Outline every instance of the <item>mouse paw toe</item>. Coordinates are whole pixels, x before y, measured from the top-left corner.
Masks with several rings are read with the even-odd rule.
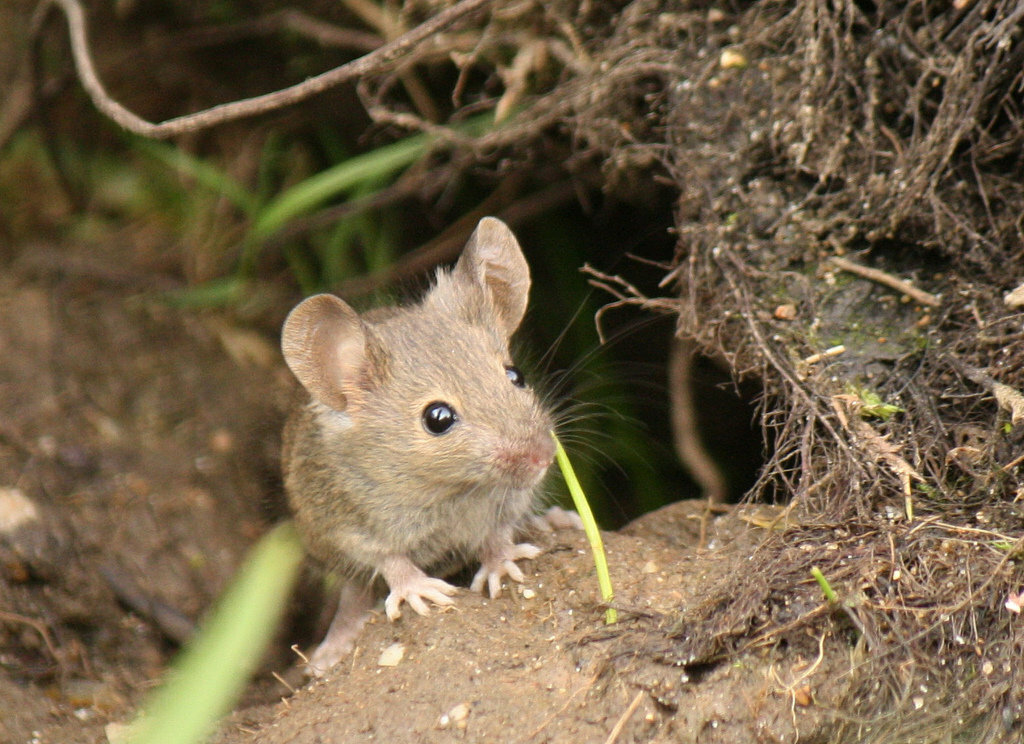
[[[563,530],[570,529],[583,530],[584,528],[582,519],[576,511],[567,510],[557,506],[552,506],[539,518],[552,529],[557,530]]]
[[[393,621],[401,617],[400,605],[404,601],[416,612],[421,615],[429,614],[428,601],[438,606],[445,606],[452,605],[455,601],[450,597],[457,592],[457,588],[440,579],[430,577],[420,572],[420,576],[411,576],[405,581],[394,584],[388,584],[391,590],[385,602],[385,609],[388,619]]]
[[[485,551],[481,558],[481,566],[475,575],[471,584],[471,591],[480,592],[486,584],[490,598],[494,598],[500,595],[502,578],[506,576],[519,583],[524,582],[524,575],[515,560],[536,558],[543,551],[539,548],[527,543],[515,544],[509,541],[507,543]]]

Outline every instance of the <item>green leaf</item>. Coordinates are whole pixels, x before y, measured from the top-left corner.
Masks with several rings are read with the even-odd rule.
[[[236,180],[220,169],[206,161],[195,157],[174,146],[164,143],[137,138],[133,142],[133,146],[139,151],[159,160],[171,168],[191,178],[201,185],[226,198],[250,217],[255,214],[259,206],[259,199]]]
[[[829,603],[834,604],[838,601],[837,595],[830,585],[830,584],[819,568],[815,566],[811,568],[811,573],[819,585],[825,598]]]
[[[577,511],[583,522],[585,533],[591,546],[600,589],[603,600],[607,603],[613,601],[614,595],[601,536],[588,502],[567,455],[556,435],[552,432],[552,437],[555,443],[557,461],[571,495]],[[617,622],[617,613],[614,607],[608,607],[606,611],[606,624],[613,624]]]
[[[264,240],[282,227],[289,221],[340,194],[353,189],[367,181],[382,182],[397,171],[410,165],[423,155],[434,138],[422,133],[350,158],[295,185],[273,200],[263,209],[253,224],[250,239],[256,242]]]
[[[163,298],[167,303],[177,307],[193,309],[225,307],[238,302],[243,298],[249,285],[248,281],[239,275],[211,280],[191,287],[164,293]]]
[[[880,396],[872,390],[854,385],[848,385],[847,390],[858,397],[862,403],[861,416],[865,418],[876,418],[885,422],[895,414],[904,412],[904,409],[894,404],[884,402]]]
[[[287,521],[268,532],[252,550],[238,574],[219,602],[215,611],[204,623],[199,633],[180,655],[167,675],[164,684],[153,693],[141,716],[129,728],[126,740],[132,744],[195,744],[209,735],[219,718],[232,709],[260,660],[284,609],[301,561],[303,551],[293,524]]]

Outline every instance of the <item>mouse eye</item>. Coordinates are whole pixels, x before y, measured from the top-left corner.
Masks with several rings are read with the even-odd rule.
[[[458,417],[455,411],[449,404],[442,402],[434,402],[427,405],[423,411],[422,418],[424,428],[430,433],[434,435],[440,435],[446,432],[458,421]]]
[[[522,388],[526,385],[524,374],[516,367],[511,365],[505,367],[506,375],[513,385]]]

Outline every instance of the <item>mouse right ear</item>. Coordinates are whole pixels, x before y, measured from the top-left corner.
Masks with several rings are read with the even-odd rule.
[[[507,336],[511,337],[519,326],[526,311],[531,281],[529,267],[518,242],[510,228],[502,221],[493,217],[483,217],[473,232],[453,270],[454,275],[479,287],[484,291]]]
[[[349,406],[351,393],[355,390],[368,362],[366,336],[363,324],[357,314],[347,303],[329,293],[310,296],[291,311],[283,325],[281,346],[286,363],[299,381],[316,401],[342,412]]]

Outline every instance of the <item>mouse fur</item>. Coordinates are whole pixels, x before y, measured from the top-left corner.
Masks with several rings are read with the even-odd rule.
[[[373,600],[372,583],[380,575],[390,588],[386,613],[394,620],[403,601],[424,614],[427,604],[449,605],[455,589],[438,577],[474,559],[482,563],[472,588],[487,586],[495,596],[503,576],[523,580],[515,561],[538,554],[536,547],[512,542],[515,531],[535,510],[538,488],[553,459],[552,416],[515,367],[508,346],[525,313],[531,280],[527,263],[512,232],[500,219],[482,219],[453,269],[439,269],[434,284],[418,303],[357,314],[347,303],[331,295],[315,295],[297,306],[287,318],[281,339],[285,359],[308,395],[291,413],[285,429],[283,459],[285,487],[298,529],[311,556],[346,582],[333,627],[310,664],[313,673],[321,673],[347,651]],[[439,434],[428,429],[426,410],[441,403],[440,417],[447,426],[450,411],[455,422]]]

